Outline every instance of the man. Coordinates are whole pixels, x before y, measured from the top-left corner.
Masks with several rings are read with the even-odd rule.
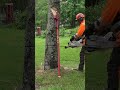
[[[116,25],[118,27],[114,28],[113,32],[116,39],[116,43],[115,47],[114,47],[109,61],[107,65],[108,79],[108,83],[107,90],[118,90],[119,86],[119,82],[118,69],[120,67],[120,25],[118,24],[119,26]],[[101,17],[97,22],[94,22],[95,27],[94,32],[102,32],[104,33],[107,27],[111,26],[115,26],[115,24],[120,21],[120,0],[107,0],[106,6],[105,7],[102,12]],[[116,31],[118,32],[115,32]]]
[[[73,36],[72,37],[70,40],[71,42],[80,38],[82,38],[83,34],[85,30],[85,15],[81,13],[79,13],[76,15],[76,19],[80,24],[79,28],[76,34]],[[83,45],[81,49],[80,56],[80,63],[78,69],[79,71],[83,71],[84,65],[85,54],[84,56],[85,46],[84,48],[85,39],[83,39]]]

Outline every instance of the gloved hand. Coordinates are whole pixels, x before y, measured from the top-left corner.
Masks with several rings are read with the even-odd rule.
[[[71,42],[75,40],[75,35],[71,37],[70,40]]]

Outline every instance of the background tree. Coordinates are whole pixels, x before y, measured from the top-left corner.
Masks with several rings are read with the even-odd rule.
[[[48,7],[48,0],[34,0],[36,1],[35,8],[35,15],[36,15],[35,19],[36,23],[35,21],[36,25],[37,26],[35,27],[40,26],[42,30],[45,30],[47,26],[47,21]]]
[[[102,9],[103,9],[104,5],[106,0],[101,0],[103,1],[99,1],[98,5],[90,6],[89,7],[87,6],[85,10],[86,18],[86,25],[91,23],[98,19],[100,17]],[[86,0],[87,4],[89,2],[92,3],[92,0],[91,1],[91,2],[88,0],[88,2]],[[93,1],[94,1],[95,0],[93,0]]]
[[[84,4],[85,6],[85,1],[83,0],[61,0],[60,3],[60,9],[61,7],[60,15],[61,13],[60,25],[64,25],[65,28],[72,28],[76,26],[75,15],[80,12],[85,13],[85,8]],[[47,0],[36,0],[36,26],[41,26],[42,30],[46,30],[47,23],[47,19],[48,17],[47,18],[48,9],[47,11],[48,4]]]
[[[45,61],[44,68],[45,70],[57,68],[57,57],[58,59],[57,50],[58,52],[57,47],[57,39],[56,35],[57,37],[56,33],[57,35],[56,31],[56,27],[55,22],[51,9],[52,8],[54,7],[57,11],[59,14],[60,12],[60,0],[49,0],[48,2],[49,6],[47,7],[49,7],[48,14],[48,22],[47,31],[46,40],[45,55]]]
[[[76,25],[75,17],[76,15],[77,14],[81,12],[81,13],[85,13],[85,9],[84,4],[85,4],[84,0],[63,0],[65,1],[61,2],[61,24],[63,24],[65,28],[66,27],[74,28]]]
[[[27,19],[26,15],[27,17],[26,8],[26,7],[28,3],[29,0],[1,0],[0,5],[0,20],[1,22],[4,21],[3,24],[5,22],[6,18],[6,5],[4,4],[11,2],[13,3],[13,20],[14,18],[13,23],[18,29],[25,29],[25,28],[26,23]]]
[[[35,50],[34,37],[35,39],[34,35],[35,21],[35,8],[34,10],[35,6],[35,1],[33,0],[29,0],[28,6],[27,9],[27,21],[25,33],[25,50],[24,65],[24,70],[23,81],[23,85],[22,90],[35,90],[35,55],[34,55],[35,53],[34,48]]]

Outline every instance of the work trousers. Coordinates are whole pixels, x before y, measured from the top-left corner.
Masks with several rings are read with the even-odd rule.
[[[83,71],[84,67],[85,55],[85,47],[83,45],[80,52],[80,63],[78,69],[78,70]]]
[[[107,82],[108,86],[107,85],[107,90],[118,90],[119,86],[119,76],[118,69],[120,66],[120,47],[118,48],[119,47],[114,47],[112,52],[110,58],[109,62],[107,64],[107,68],[108,78]]]

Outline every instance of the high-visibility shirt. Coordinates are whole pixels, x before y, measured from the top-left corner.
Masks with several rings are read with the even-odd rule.
[[[118,15],[119,18],[120,12],[120,0],[107,0],[107,2],[105,8],[103,10],[101,17],[101,21],[103,26],[106,26],[112,24],[114,20],[115,20]],[[117,37],[120,37],[120,35],[119,33],[116,37],[117,41],[116,39],[116,45],[120,47],[120,38]]]
[[[81,37],[83,34],[85,30],[85,20],[83,20],[80,24],[80,25],[76,34],[77,37]]]
[[[120,14],[120,0],[107,0],[106,6],[104,8],[101,16],[101,20],[104,26],[105,24],[105,26],[111,24],[114,20],[116,18],[117,14]]]

